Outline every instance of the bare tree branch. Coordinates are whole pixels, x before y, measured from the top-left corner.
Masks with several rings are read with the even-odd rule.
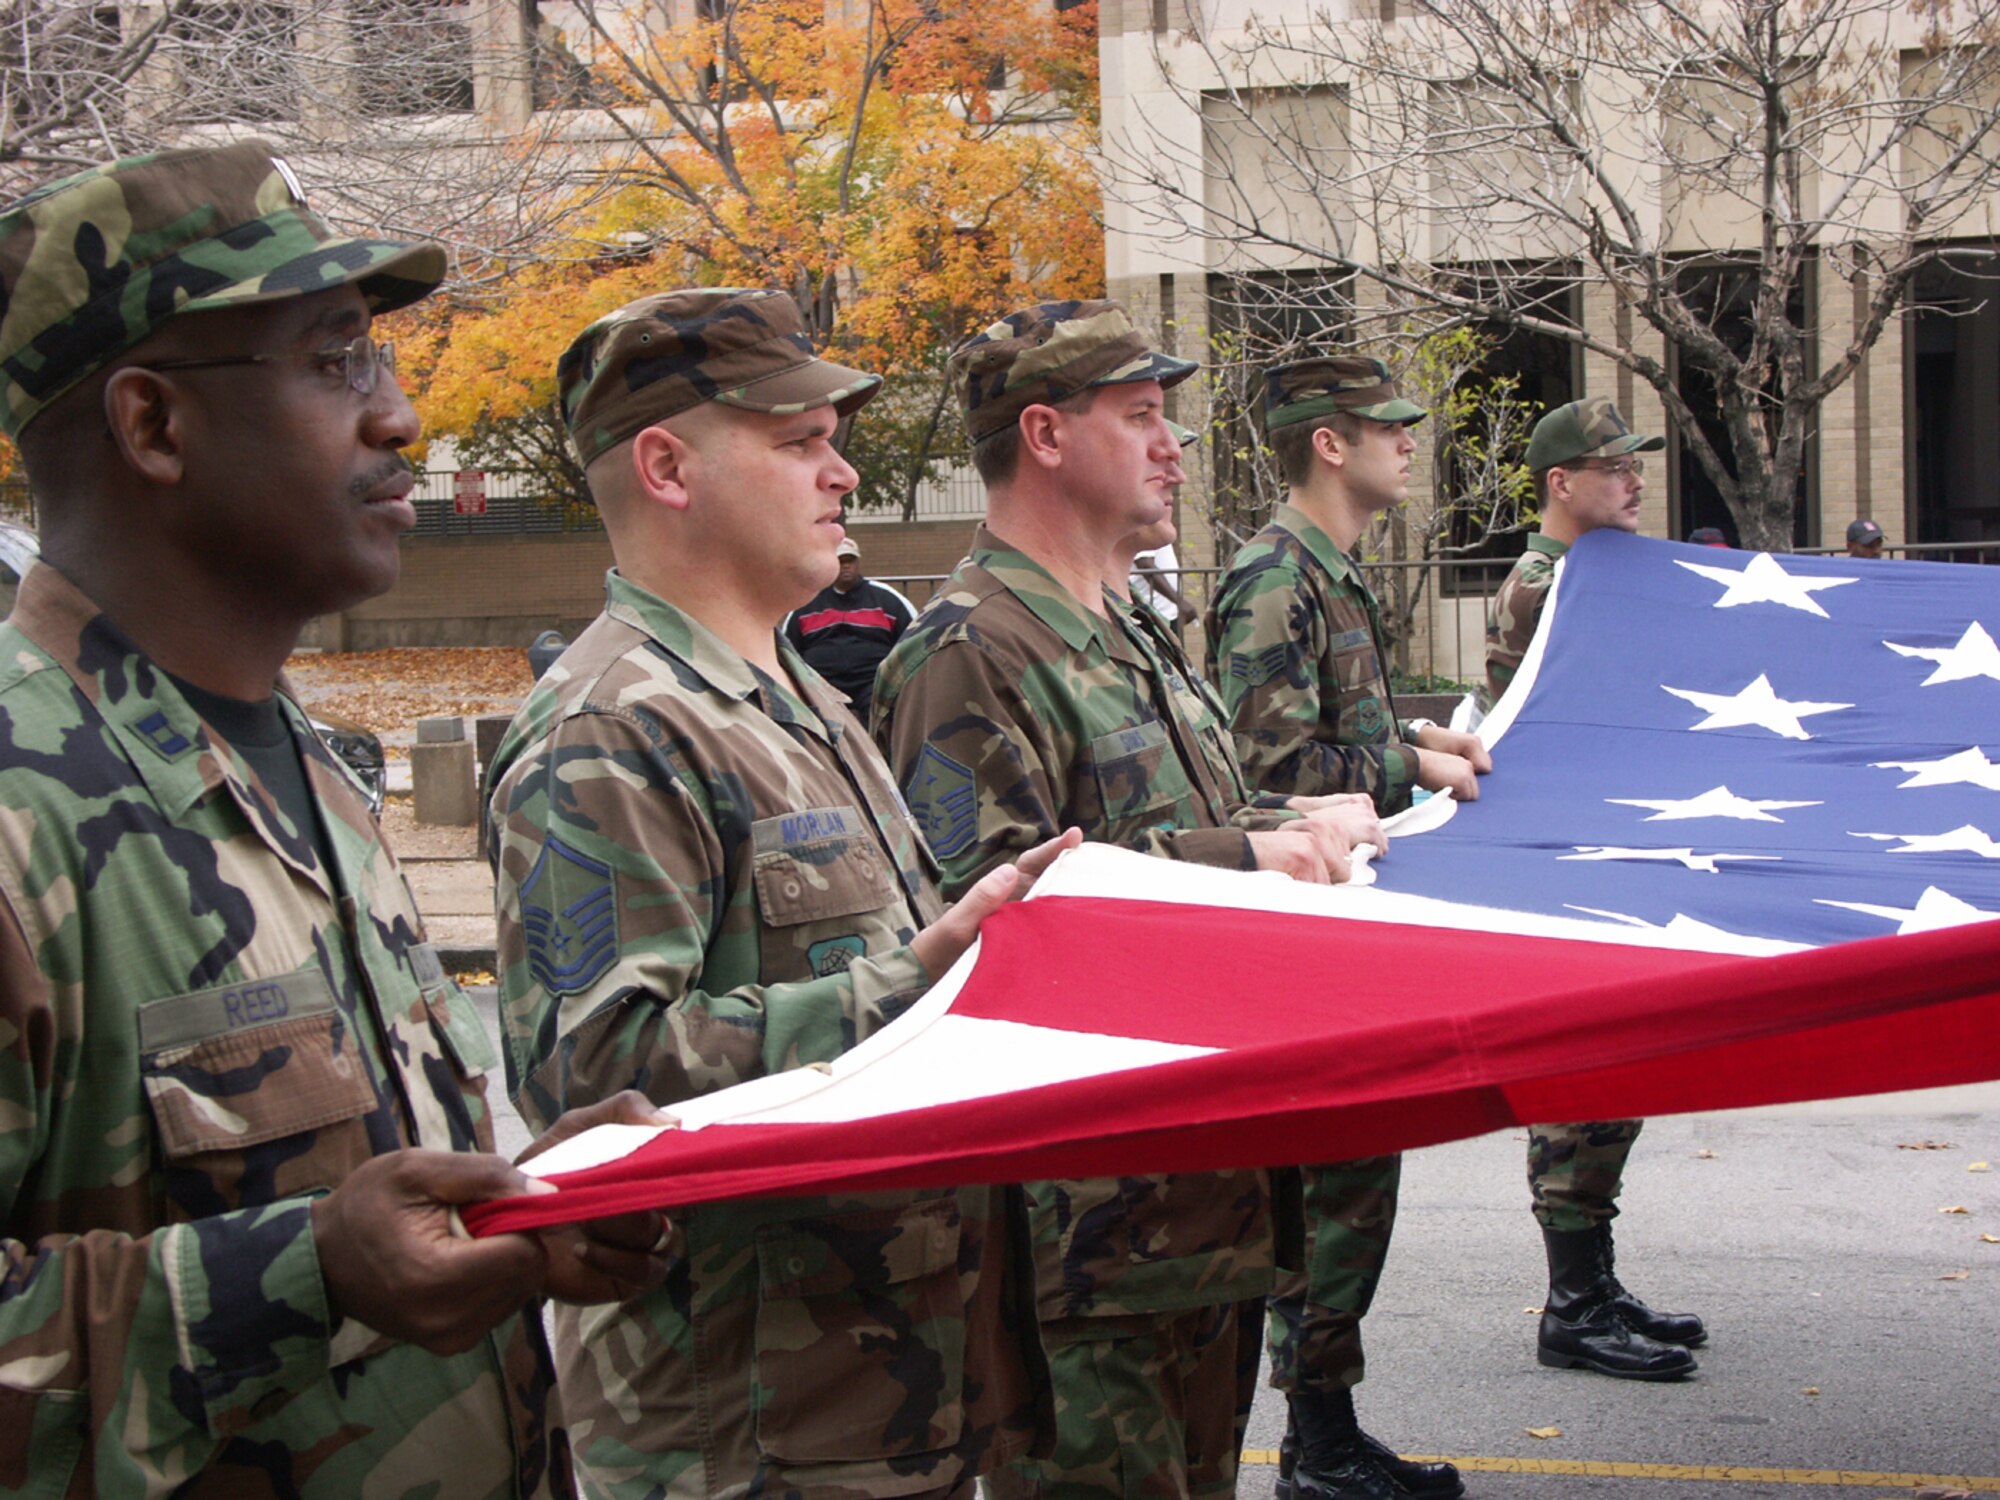
[[[1418,0],[1394,23],[1359,22],[1332,5],[1225,33],[1206,23],[1155,43],[1158,78],[1204,126],[1199,149],[1172,119],[1137,120],[1104,142],[1110,188],[1150,232],[1224,276],[1351,277],[1356,305],[1349,337],[1383,338],[1398,328],[1511,327],[1562,340],[1629,372],[1655,390],[1684,445],[1727,504],[1747,545],[1788,546],[1796,493],[1822,403],[1858,370],[1925,271],[1966,237],[1990,245],[2000,181],[2000,0],[1654,0]],[[1514,289],[1553,281],[1606,290],[1623,317],[1589,322],[1552,316]],[[1832,347],[1821,347],[1813,277],[1857,287],[1855,320]],[[1695,410],[1682,382],[1694,373],[1713,395],[1714,410]]]

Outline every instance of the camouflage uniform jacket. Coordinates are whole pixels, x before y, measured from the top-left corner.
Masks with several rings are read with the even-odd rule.
[[[502,742],[489,775],[497,846],[500,978],[510,1084],[531,1122],[632,1087],[666,1107],[738,1082],[833,1059],[902,1013],[931,984],[908,942],[942,911],[919,838],[873,745],[834,691],[788,646],[779,647],[792,685],[767,677],[689,616],[613,572],[606,610],[543,677]],[[674,1213],[678,1267],[661,1290],[625,1306],[556,1310],[558,1358],[585,1487],[603,1494],[887,1496],[947,1487],[1024,1453],[1050,1419],[1028,1288],[1018,1191],[987,1188],[738,1202]]]
[[[1240,550],[1211,602],[1206,623],[1212,660],[1248,782],[1266,792],[1302,795],[1366,792],[1386,815],[1410,805],[1419,758],[1396,714],[1383,668],[1384,636],[1379,607],[1358,570],[1325,532],[1291,504],[1279,505],[1270,523]]]
[[[1167,623],[1149,607],[1106,594],[1107,602],[1136,643],[1156,659],[1159,671],[1171,684],[1175,697],[1186,703],[1196,730],[1195,741],[1208,761],[1212,774],[1231,800],[1259,808],[1282,809],[1287,803],[1286,797],[1254,792],[1248,786],[1227,726],[1227,710],[1213,686],[1195,670]]]
[[[1183,685],[1120,624],[1085,611],[1048,572],[981,527],[972,551],[883,663],[874,699],[875,729],[917,819],[945,867],[945,892],[959,894],[988,869],[1072,825],[1087,837],[1162,855],[1239,868],[1255,866],[1244,831],[1279,826],[1295,814],[1245,807],[1216,771],[1230,760],[1226,734],[1192,687]],[[1270,1284],[1268,1202],[1263,1173],[1244,1172],[1029,1183],[1043,1320],[1167,1312],[1261,1296]]]
[[[471,1352],[447,1359],[384,1338],[328,1310],[308,1206],[371,1156],[406,1146],[491,1150],[484,1072],[495,1059],[480,1023],[428,944],[402,875],[350,778],[287,700],[324,836],[292,827],[246,764],[198,717],[172,683],[52,566],[31,570],[0,640],[0,1174],[5,1220],[0,1306],[0,1386],[12,1414],[0,1432],[0,1490],[48,1495],[525,1495],[570,1492],[540,1318],[512,1317]]]
[[[1486,678],[1477,699],[1482,712],[1489,712],[1513,680],[1534,634],[1553,578],[1555,565],[1568,550],[1568,544],[1534,533],[1527,538],[1527,550],[1517,559],[1496,594],[1489,611],[1486,632]]]

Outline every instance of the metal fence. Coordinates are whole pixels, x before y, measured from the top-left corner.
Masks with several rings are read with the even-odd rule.
[[[461,513],[455,487],[456,470],[420,471],[412,498],[418,516],[413,536],[462,536],[540,534],[602,531],[602,523],[594,508],[551,496],[536,475],[514,471],[483,470],[483,511]]]
[[[513,471],[483,471],[483,510],[461,513],[455,489],[456,470],[419,471],[412,499],[418,517],[413,536],[460,536],[542,534],[602,531],[602,522],[593,508],[552,497],[536,475]],[[24,478],[0,479],[0,518],[33,528],[36,524],[36,504]]]
[[[952,520],[977,520],[983,516],[985,508],[985,487],[968,463],[955,463],[939,478],[919,486],[910,520],[917,522]],[[903,518],[900,503],[890,503],[878,507],[852,509],[847,517],[850,524],[871,525],[900,522]]]
[[[1400,684],[1426,690],[1452,691],[1454,683],[1469,687],[1483,675],[1484,622],[1488,602],[1511,565],[1503,561],[1451,560],[1364,563],[1361,571],[1383,607],[1385,626],[1391,634],[1393,667]],[[1225,567],[1182,566],[1175,575],[1185,606],[1173,626],[1198,662],[1206,656],[1200,621]],[[922,608],[947,575],[933,574],[869,575],[900,590]]]
[[[1485,616],[1489,602],[1509,567],[1507,561],[1452,559],[1363,562],[1361,570],[1382,605],[1395,674],[1404,684],[1445,691],[1483,678]],[[491,536],[602,531],[596,510],[550,496],[534,475],[511,471],[484,470],[483,510],[469,514],[458,505],[454,470],[421,471],[413,498],[417,514],[416,536]],[[984,488],[969,466],[957,466],[919,492],[915,521],[977,519],[984,511]],[[1223,568],[1184,566],[1177,575],[1187,606],[1175,626],[1198,658],[1205,654],[1199,621]],[[1888,556],[1977,564],[2000,563],[2000,542],[1910,544],[1887,549]],[[0,479],[0,518],[34,526],[35,504],[24,478]],[[922,606],[945,574],[881,576]],[[860,524],[893,524],[901,520],[900,509],[854,512],[852,519]],[[1798,549],[1803,555],[1840,556],[1841,548]]]
[[[1484,631],[1488,605],[1511,565],[1505,561],[1453,559],[1363,562],[1360,570],[1382,606],[1398,688],[1446,692],[1475,686],[1484,677]],[[1199,623],[1224,567],[1181,567],[1178,587],[1187,604],[1174,627],[1199,663],[1206,660],[1206,643]],[[1978,564],[2000,563],[2000,543],[1912,544],[1885,550],[1884,554],[1921,560]],[[944,575],[881,576],[921,606],[944,580]],[[1800,555],[1842,556],[1844,548],[1798,549]]]

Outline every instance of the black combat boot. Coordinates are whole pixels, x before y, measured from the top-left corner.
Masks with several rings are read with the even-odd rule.
[[[1288,1398],[1289,1418],[1285,1440],[1281,1443],[1277,1500],[1437,1500],[1455,1500],[1465,1492],[1455,1467],[1445,1463],[1410,1463],[1358,1428],[1350,1390],[1296,1392]]]
[[[1614,1242],[1611,1223],[1607,1220],[1600,1223],[1594,1232],[1600,1236],[1599,1250],[1604,1272],[1614,1294],[1614,1305],[1634,1330],[1660,1342],[1691,1348],[1705,1344],[1708,1336],[1702,1320],[1694,1314],[1660,1312],[1653,1309],[1624,1287],[1616,1275]]]
[[[1551,1283],[1539,1330],[1538,1359],[1542,1365],[1560,1368],[1585,1368],[1622,1379],[1671,1380],[1693,1373],[1697,1363],[1685,1347],[1650,1337],[1628,1322],[1617,1301],[1618,1286],[1606,1267],[1599,1230],[1561,1231],[1543,1228]]]
[[[1422,1462],[1406,1459],[1364,1431],[1361,1444],[1404,1493],[1416,1500],[1457,1500],[1465,1494],[1465,1487],[1455,1466],[1444,1461]]]

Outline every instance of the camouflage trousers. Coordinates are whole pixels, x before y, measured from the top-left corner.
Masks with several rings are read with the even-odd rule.
[[[1050,1458],[1018,1462],[984,1476],[987,1500],[1221,1500],[1234,1494],[1238,1460],[1257,1380],[1256,1331],[1262,1315],[1261,1298],[1179,1312],[1060,1320],[1041,1324],[1056,1395],[1056,1443]]]
[[[1561,1231],[1587,1230],[1616,1216],[1625,1163],[1645,1121],[1639,1119],[1530,1125],[1527,1152],[1527,1171],[1534,1215],[1544,1228]]]
[[[1278,1232],[1277,1274],[1269,1305],[1268,1336],[1274,1388],[1283,1391],[1350,1388],[1362,1382],[1365,1370],[1360,1324],[1370,1306],[1386,1259],[1395,1221],[1401,1156],[1386,1156],[1273,1173],[1273,1210]]]

